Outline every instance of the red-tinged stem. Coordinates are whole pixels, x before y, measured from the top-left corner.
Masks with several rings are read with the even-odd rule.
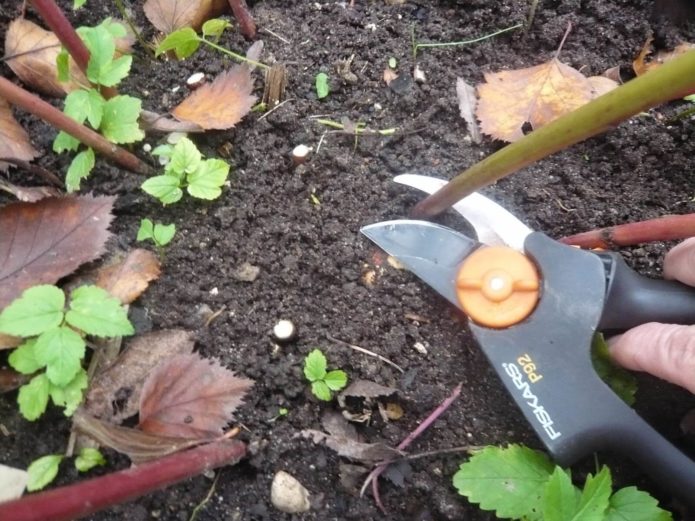
[[[130,171],[142,174],[150,174],[152,170],[149,166],[134,155],[126,150],[110,142],[96,132],[70,118],[47,102],[11,82],[5,78],[0,77],[0,97],[5,98],[8,102],[21,108],[41,118],[55,127],[64,131]]]
[[[620,225],[593,230],[561,238],[560,242],[585,248],[597,248],[612,249],[616,247],[656,241],[663,241],[681,239],[695,236],[695,213],[681,215],[670,215],[654,219]]]
[[[246,455],[246,445],[243,441],[223,439],[192,449],[167,456],[158,460],[89,480],[28,496],[6,503],[0,503],[0,519],[16,521],[65,521],[85,516],[111,506],[132,500],[143,495],[204,472],[225,465],[234,465]]]
[[[245,0],[228,0],[233,13],[239,24],[240,31],[246,38],[251,39],[255,38],[256,34],[256,25],[248,8]]]

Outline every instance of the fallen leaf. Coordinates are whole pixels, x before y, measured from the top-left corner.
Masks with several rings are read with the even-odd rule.
[[[28,135],[15,119],[10,106],[8,102],[0,97],[0,158],[9,158],[29,161],[35,158],[39,153],[31,144]],[[0,161],[0,171],[6,171],[9,165],[7,163]]]
[[[28,481],[28,473],[24,470],[15,468],[0,464],[0,503],[12,500],[21,497]]]
[[[185,122],[179,121],[157,113],[145,110],[141,110],[139,119],[140,127],[145,131],[155,131],[167,133],[173,132],[196,133],[204,132],[204,129],[194,123]]]
[[[19,200],[25,202],[35,202],[46,197],[62,195],[61,193],[57,188],[49,186],[27,187],[18,186],[8,182],[0,180],[0,190],[3,190],[15,196]]]
[[[252,95],[253,83],[249,67],[242,64],[235,65],[229,70],[218,75],[213,82],[205,84],[196,90],[170,112],[179,120],[195,123],[204,129],[230,129],[243,118],[249,112],[258,98]]]
[[[138,412],[142,387],[147,377],[160,362],[176,355],[193,353],[194,342],[192,333],[182,330],[163,330],[144,334],[133,339],[115,361],[96,375],[92,380],[85,397],[84,409],[95,417],[118,423]]]
[[[78,409],[73,415],[73,425],[76,430],[94,440],[100,444],[127,455],[135,463],[140,463],[162,457],[199,444],[206,440],[186,439],[149,434],[137,429],[119,426],[93,417],[88,414],[82,409]]]
[[[345,397],[357,397],[367,399],[390,396],[396,393],[397,389],[390,387],[383,386],[374,382],[365,380],[357,380],[353,382],[344,390],[339,394],[338,399],[341,406],[344,406]]]
[[[23,339],[19,337],[16,337],[0,333],[0,350],[5,349],[13,348],[19,345],[23,342]]]
[[[622,84],[623,82],[621,77],[621,73],[620,66],[615,66],[610,68],[603,72],[602,76],[603,76],[612,80],[618,84]]]
[[[143,7],[146,17],[158,30],[166,34],[183,27],[192,27],[198,31],[203,22],[224,12],[229,7],[228,0],[147,0]]]
[[[598,97],[614,89],[618,86],[618,82],[605,76],[594,76],[587,78],[591,85],[593,90],[593,97]]]
[[[398,76],[398,75],[394,70],[389,67],[386,67],[383,72],[383,79],[386,85],[389,86],[393,80],[395,80]]]
[[[0,267],[0,310],[6,306],[26,289],[36,284],[51,284],[73,271],[82,264],[98,257],[103,253],[106,240],[111,236],[108,227],[113,217],[111,213],[115,197],[72,196],[45,198],[35,203],[12,203],[0,209],[0,259],[4,259]]]
[[[649,37],[638,55],[633,62],[633,69],[637,76],[639,76],[659,67],[665,63],[695,48],[695,44],[686,42],[679,43],[673,50],[669,51],[662,50],[657,52],[650,60],[646,60],[652,54],[652,46],[653,38]]]
[[[196,439],[212,439],[222,434],[222,428],[233,419],[233,412],[242,403],[244,395],[253,384],[252,380],[238,377],[214,360],[204,359],[195,353],[187,355],[177,355],[158,365],[151,373],[145,382],[142,390],[140,402],[140,429],[151,434]]]
[[[0,368],[0,394],[12,391],[20,387],[31,380],[31,376],[22,374],[12,369]]]
[[[512,142],[519,140],[525,135],[521,128],[528,122],[535,130],[598,97],[591,82],[577,70],[553,58],[548,62],[528,68],[484,74],[486,82],[478,86],[479,102],[476,114],[481,123],[481,130],[494,138]]]
[[[482,138],[476,117],[476,113],[477,99],[475,89],[461,78],[457,78],[456,86],[456,90],[458,101],[460,114],[466,123],[471,137],[471,141],[478,144],[482,142]]]
[[[6,33],[5,42],[5,48],[6,62],[16,75],[25,83],[35,89],[47,95],[61,97],[67,93],[89,83],[87,79],[74,62],[70,59],[70,80],[66,82],[58,81],[56,60],[61,48],[60,42],[56,35],[52,32],[45,30],[36,24],[23,18],[17,18],[10,23]]]
[[[139,249],[129,251],[126,257],[99,269],[96,280],[96,285],[106,290],[124,304],[130,304],[143,293],[151,281],[156,280],[160,274],[160,263],[156,255],[148,250]]]

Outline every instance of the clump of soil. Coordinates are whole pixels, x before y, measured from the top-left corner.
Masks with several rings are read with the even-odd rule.
[[[398,58],[398,72],[409,75],[415,65],[410,41],[441,42],[469,39],[526,21],[527,2],[452,1],[356,2],[263,0],[250,5],[265,44],[264,61],[284,63],[288,71],[287,102],[269,114],[251,113],[234,130],[193,137],[206,156],[226,155],[233,166],[230,186],[218,200],[208,203],[189,200],[164,208],[138,188],[144,179],[100,161],[84,192],[118,195],[113,246],[132,247],[141,217],[176,223],[178,234],[167,250],[162,275],[134,308],[152,329],[183,327],[196,330],[198,350],[257,382],[238,416],[255,454],[246,462],[223,470],[213,498],[198,515],[198,520],[291,519],[270,505],[270,482],[279,469],[296,476],[311,493],[313,509],[301,519],[485,520],[494,518],[456,495],[450,480],[464,456],[451,455],[416,460],[402,488],[384,482],[381,494],[389,513],[382,516],[370,497],[361,498],[340,486],[337,456],[295,435],[302,429],[319,428],[322,412],[336,405],[318,402],[311,394],[302,373],[303,356],[318,346],[326,353],[331,367],[344,369],[352,380],[366,379],[397,388],[403,418],[385,423],[378,416],[358,429],[367,440],[396,445],[461,381],[464,390],[456,403],[411,449],[419,452],[464,445],[520,443],[541,447],[470,336],[464,320],[442,299],[406,271],[374,266],[376,249],[358,233],[362,225],[405,216],[422,195],[392,182],[394,175],[411,172],[450,178],[503,145],[486,139],[482,145],[471,144],[457,106],[455,86],[457,76],[473,84],[482,82],[484,72],[532,66],[550,58],[570,21],[574,27],[561,53],[563,62],[596,75],[618,64],[627,80],[631,62],[654,27],[663,41],[695,40],[694,28],[652,18],[651,1],[540,1],[531,30],[513,32],[469,46],[420,50],[416,60],[426,76],[425,83],[407,82],[395,92],[381,78],[390,57]],[[692,121],[663,124],[685,106],[678,101],[632,119],[616,129],[542,161],[484,190],[534,228],[555,237],[601,226],[694,211],[695,127]],[[220,55],[204,49],[186,61],[157,61],[138,48],[132,74],[120,90],[140,96],[146,109],[165,113],[186,95],[185,80],[195,71],[214,76],[230,64]],[[18,417],[14,394],[0,397],[0,418],[9,435],[1,435],[0,462],[23,468],[36,456],[63,451],[70,423],[56,411],[31,424]],[[91,519],[187,519],[212,484],[203,476],[96,515]],[[673,440],[679,438],[678,419],[695,404],[693,396],[645,377],[638,393],[638,411]],[[618,484],[637,484],[674,508],[670,495],[624,458],[601,453],[600,461],[612,464]],[[50,153],[54,130],[25,114],[18,114],[36,146],[46,152],[38,163],[57,172],[65,172],[67,159]],[[353,136],[333,132],[314,121],[316,117],[360,121],[375,129],[399,127],[395,136]],[[633,268],[657,277],[667,244],[652,244],[624,251]],[[111,3],[90,1],[87,8],[70,14],[75,25],[93,25],[116,12]],[[279,318],[289,318],[298,326],[298,340],[278,347],[272,340],[272,328]],[[374,351],[405,368],[404,373],[329,339],[336,338]],[[330,96],[317,101],[313,79],[321,70],[330,76]],[[0,9],[0,35],[19,10],[19,2],[4,2]],[[294,167],[290,153],[299,143],[315,148],[308,162]],[[240,51],[249,45],[236,31],[224,35],[221,44]],[[224,312],[205,329],[196,312],[203,306]],[[137,1],[131,8],[147,39],[155,36]],[[240,280],[238,269],[247,263],[260,269],[255,281]],[[127,466],[127,459],[107,451],[111,470]],[[78,480],[75,470],[62,469],[60,484]],[[32,180],[17,170],[8,175],[17,184]],[[452,215],[444,217],[450,226],[463,227],[461,220]],[[351,75],[335,71],[349,59]],[[374,269],[373,283],[367,283],[363,273]],[[577,472],[593,470],[592,457]],[[149,135],[146,142],[156,146],[158,137]],[[272,421],[283,407],[289,414]],[[264,90],[259,76],[257,94]]]

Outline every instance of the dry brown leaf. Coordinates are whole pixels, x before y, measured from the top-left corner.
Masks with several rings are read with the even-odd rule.
[[[593,76],[588,78],[587,78],[591,85],[593,90],[593,97],[595,98],[601,96],[614,89],[618,86],[618,82],[605,76]]]
[[[28,135],[15,119],[10,106],[8,102],[0,97],[0,158],[8,158],[19,159],[29,161],[35,158],[39,153],[31,144]],[[0,161],[0,171],[6,171],[9,165],[7,163]]]
[[[189,26],[198,29],[205,21],[226,11],[229,7],[228,0],[147,0],[143,7],[146,17],[159,31],[168,34],[180,28]]]
[[[13,348],[19,346],[23,341],[23,339],[19,337],[16,337],[0,333],[0,350]]]
[[[36,24],[23,18],[19,18],[12,21],[7,29],[5,41],[5,55],[10,57],[6,60],[9,66],[22,81],[33,88],[45,94],[53,96],[63,96],[67,93],[89,83],[84,75],[72,60],[70,60],[70,81],[63,83],[58,81],[56,61],[57,56],[61,49],[61,44],[53,32],[47,31]]]
[[[148,250],[139,249],[129,251],[126,257],[99,269],[96,279],[96,285],[106,290],[124,304],[130,304],[143,293],[151,281],[156,280],[160,274],[160,263],[156,255]]]
[[[0,394],[12,391],[20,387],[26,383],[31,379],[31,376],[22,374],[8,368],[0,368]]]
[[[388,87],[391,83],[393,81],[398,77],[398,75],[392,68],[388,67],[386,67],[383,72],[383,80]]]
[[[127,347],[113,363],[94,377],[86,394],[84,407],[92,416],[117,423],[137,413],[142,389],[145,379],[159,363],[175,355],[192,353],[194,346],[193,334],[183,330],[163,330],[142,335],[130,341]]]
[[[205,130],[195,123],[183,122],[143,109],[140,113],[139,123],[141,128],[145,131],[156,131],[166,133],[176,132],[193,133],[201,133]]]
[[[196,445],[206,440],[189,439],[161,436],[146,433],[136,429],[119,426],[93,417],[88,414],[82,409],[78,409],[73,416],[73,425],[76,430],[101,444],[126,455],[135,463],[140,463],[162,457]]]
[[[249,112],[258,98],[252,95],[253,83],[249,67],[243,64],[233,66],[230,70],[223,72],[211,83],[206,84],[196,90],[170,112],[179,120],[195,123],[206,130],[213,129],[230,129],[237,123]]]
[[[521,139],[524,135],[522,128],[527,121],[535,129],[542,126],[590,101],[594,96],[594,90],[588,79],[575,69],[554,58],[548,62],[528,68],[485,74],[486,83],[478,86],[479,101],[477,115],[483,132],[497,139],[513,142]]]
[[[665,63],[691,50],[695,49],[695,44],[686,42],[682,42],[670,51],[659,50],[648,62],[647,58],[651,55],[653,38],[649,37],[638,55],[633,62],[633,69],[637,76],[639,76],[659,67]]]
[[[462,78],[457,78],[456,89],[460,113],[461,117],[465,120],[471,137],[471,141],[478,144],[482,142],[482,138],[476,117],[476,113],[477,99],[474,87],[465,82]]]
[[[252,380],[238,377],[214,360],[205,359],[196,354],[174,356],[157,366],[146,380],[142,390],[140,402],[140,419],[139,428],[148,433],[182,438],[211,439],[221,435],[223,427],[233,419],[233,412],[242,403],[244,395],[253,384]]]
[[[61,192],[55,187],[48,186],[28,187],[24,187],[0,180],[0,190],[3,190],[15,196],[19,200],[25,202],[35,202],[46,197],[61,195]]]
[[[27,288],[37,284],[51,284],[73,271],[82,264],[98,257],[103,253],[106,240],[111,236],[108,227],[113,217],[111,213],[115,197],[72,196],[45,198],[35,203],[12,203],[0,209],[0,259],[4,259],[0,266],[0,310],[21,294]]]

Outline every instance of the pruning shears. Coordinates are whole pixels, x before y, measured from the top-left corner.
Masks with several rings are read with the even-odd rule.
[[[651,321],[686,324],[695,324],[695,290],[676,282],[645,278],[629,268],[617,253],[589,251],[567,246],[527,227],[509,212],[481,194],[472,194],[454,206],[476,230],[478,241],[442,225],[416,220],[396,220],[364,226],[360,231],[469,317],[471,332],[512,397],[551,455],[560,465],[569,465],[593,451],[608,449],[626,453],[657,481],[690,506],[695,508],[695,462],[668,441],[617,396],[598,376],[591,363],[590,348],[596,331],[620,331]],[[432,193],[440,188],[446,181],[422,176],[398,176],[395,181]]]

